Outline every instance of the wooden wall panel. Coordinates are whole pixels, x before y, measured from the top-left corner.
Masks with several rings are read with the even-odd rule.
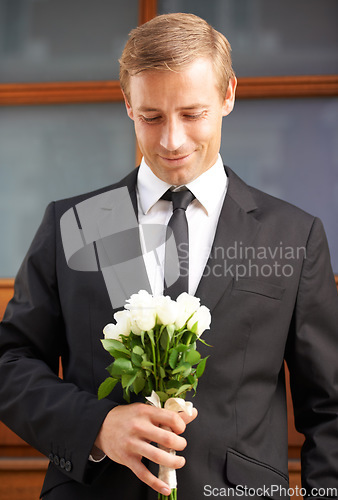
[[[3,459],[0,458],[0,496],[1,500],[37,500],[39,497],[44,478],[48,463],[48,459],[33,458],[17,460]]]
[[[85,103],[106,102],[121,102],[123,98],[118,81],[94,81],[90,82],[60,82],[0,84],[0,105],[39,105]],[[236,94],[236,99],[281,98],[332,97],[338,96],[338,76],[334,75],[326,76],[259,77],[247,78],[239,78]]]

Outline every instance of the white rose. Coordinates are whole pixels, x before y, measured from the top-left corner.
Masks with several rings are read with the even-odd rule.
[[[191,315],[199,308],[200,304],[200,299],[189,294],[184,292],[179,295],[176,301],[178,305],[178,314],[175,323],[177,330],[183,327]]]
[[[123,311],[119,311],[114,314],[114,318],[117,324],[118,329],[121,335],[127,336],[130,334],[131,328],[131,315],[129,310],[121,310]]]
[[[205,330],[210,328],[211,319],[211,315],[209,309],[205,306],[201,305],[199,308],[193,315],[187,324],[188,330],[189,328],[190,330],[197,321],[197,329],[196,333],[199,338]]]
[[[140,329],[135,319],[131,318],[131,331],[136,335],[141,335],[142,331],[141,327]]]
[[[118,326],[115,324],[109,323],[111,324],[108,324],[104,327],[103,332],[105,339],[111,339],[121,341],[120,334],[120,332]]]
[[[153,296],[144,290],[141,290],[138,294],[134,294],[127,300],[128,304],[124,307],[130,311],[131,317],[131,328],[134,334],[140,335],[141,331],[148,331],[154,328],[156,321],[156,305]]]
[[[159,296],[155,298],[156,305],[156,309],[158,321],[159,324],[167,325],[171,325],[175,323],[178,313],[179,307],[176,301],[171,300],[170,296]]]

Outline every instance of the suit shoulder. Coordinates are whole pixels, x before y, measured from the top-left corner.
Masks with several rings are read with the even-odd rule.
[[[129,190],[134,189],[136,182],[138,168],[134,170],[121,180],[117,182],[107,186],[85,193],[71,197],[58,200],[54,202],[57,212],[61,213],[65,211],[69,208],[74,206],[84,201],[104,194],[121,187],[127,187]]]
[[[266,193],[254,187],[248,185],[227,166],[226,171],[229,178],[229,194],[235,201],[241,207],[248,212],[251,212],[256,219],[270,227],[288,228],[294,232],[300,231],[308,234],[316,218],[300,208],[288,202]]]
[[[305,211],[299,207],[291,203],[269,194],[251,186],[248,186],[251,193],[253,197],[257,202],[257,204],[260,210],[265,212],[274,214],[278,213],[287,217],[294,217],[299,218],[305,221],[313,222],[315,216]]]

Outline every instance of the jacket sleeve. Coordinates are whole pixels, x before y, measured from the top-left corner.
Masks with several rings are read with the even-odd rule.
[[[87,482],[91,480],[93,467],[101,468],[102,464],[89,464],[88,459],[94,441],[106,414],[116,405],[111,401],[106,400],[98,401],[97,396],[81,389],[74,384],[62,380],[58,377],[59,357],[66,352],[66,345],[64,323],[59,299],[55,260],[55,227],[54,204],[50,204],[47,208],[44,218],[16,278],[14,296],[7,307],[0,329],[0,419],[28,443],[48,457],[69,477],[80,482]]]
[[[305,442],[302,449],[302,484],[309,497],[320,497],[316,491],[320,488],[325,488],[327,492],[325,497],[336,497],[338,489],[338,297],[331,267],[328,247],[323,227],[319,219],[315,219],[308,239],[298,291],[292,329],[290,333],[287,347],[286,358],[289,368],[295,415],[295,422],[297,430],[305,435]]]

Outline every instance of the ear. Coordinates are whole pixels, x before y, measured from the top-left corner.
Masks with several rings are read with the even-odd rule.
[[[122,92],[126,108],[127,113],[130,119],[134,120],[134,117],[132,108],[127,97],[123,91]]]
[[[235,93],[237,85],[237,78],[235,77],[229,80],[228,88],[226,94],[222,109],[222,116],[226,116],[230,114],[234,107],[235,99]]]

